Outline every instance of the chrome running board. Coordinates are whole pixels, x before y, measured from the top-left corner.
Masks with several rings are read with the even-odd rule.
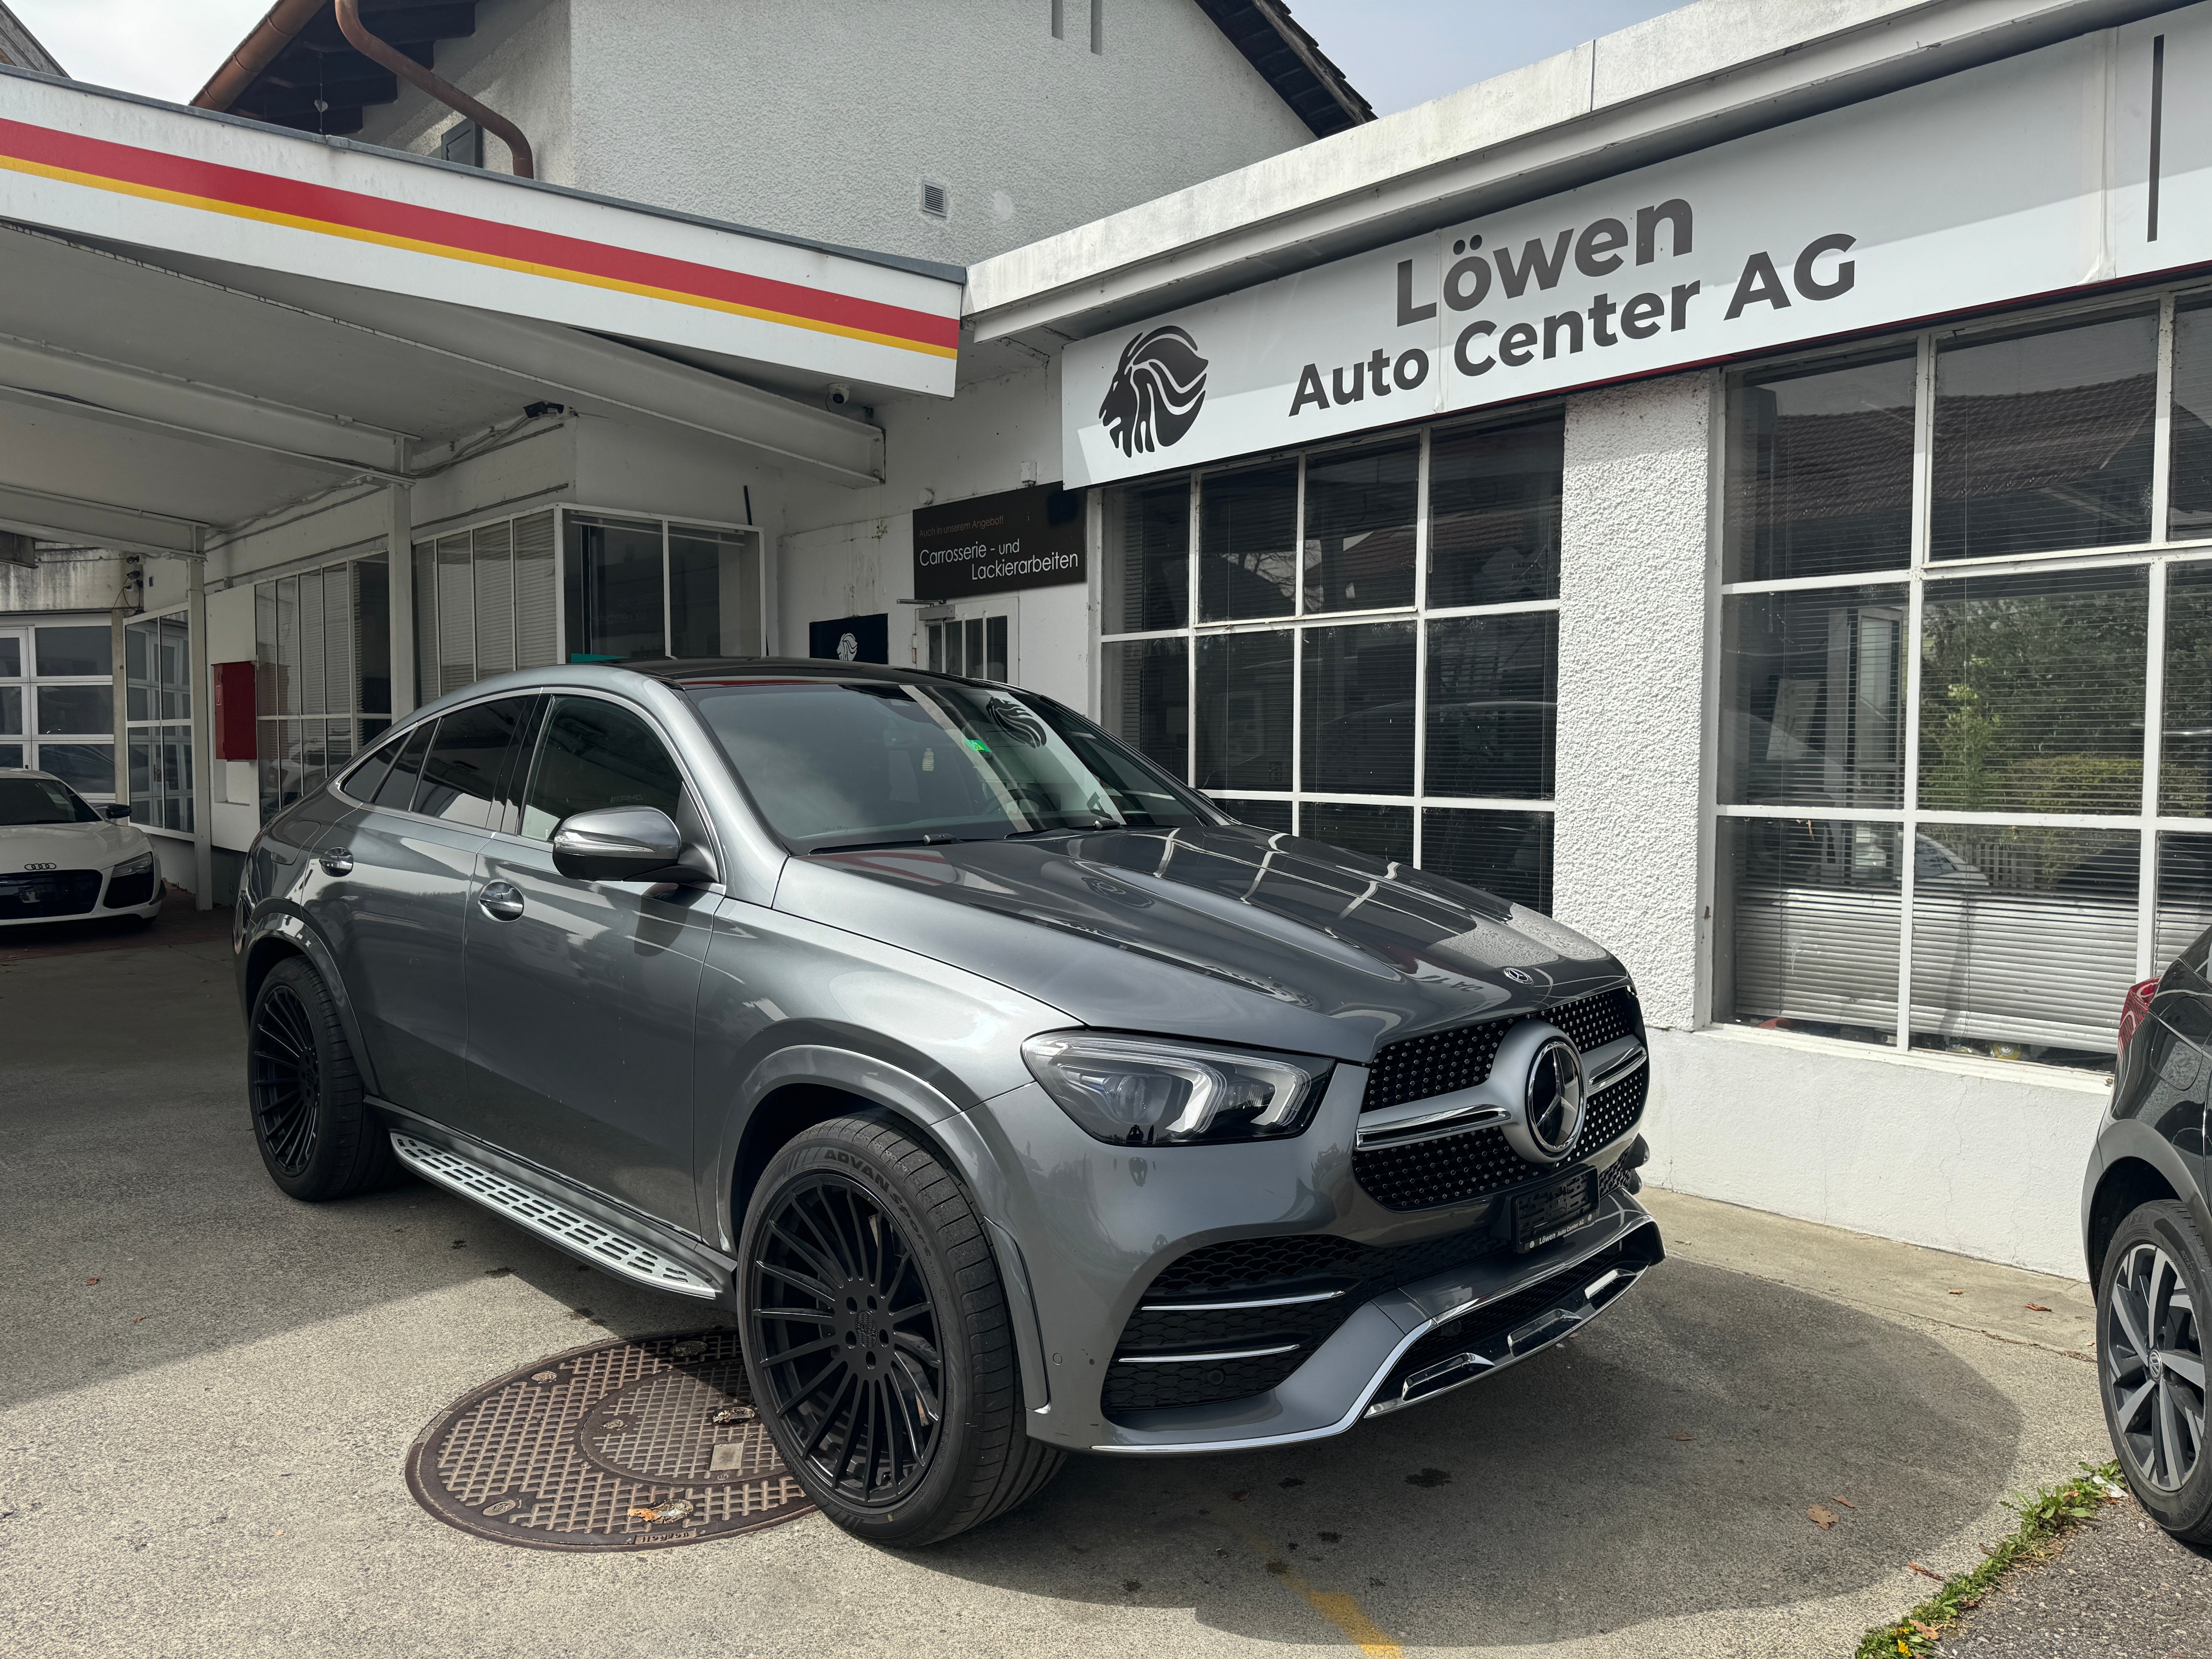
[[[516,1182],[446,1149],[394,1130],[390,1136],[396,1155],[414,1173],[490,1209],[519,1225],[614,1273],[660,1290],[697,1297],[715,1297],[721,1287],[680,1261]]]

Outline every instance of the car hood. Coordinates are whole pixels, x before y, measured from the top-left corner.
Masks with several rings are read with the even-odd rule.
[[[1540,914],[1425,872],[1289,835],[1237,825],[1170,831],[1133,830],[793,857],[785,865],[775,906],[882,940],[1006,984],[1091,1025],[1277,1047],[1364,1062],[1381,1041],[1497,1011],[1545,1005],[1620,983],[1625,972],[1605,949]]]
[[[33,864],[49,864],[59,870],[104,869],[128,854],[143,837],[136,829],[112,820],[90,823],[0,826],[0,874],[19,873]]]

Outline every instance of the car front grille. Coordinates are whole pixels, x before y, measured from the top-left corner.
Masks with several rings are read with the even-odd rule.
[[[1596,1152],[1635,1127],[1642,1116],[1649,1085],[1649,1066],[1645,1066],[1589,1098],[1582,1129],[1572,1148],[1558,1166],[1534,1165],[1515,1154],[1501,1129],[1491,1127],[1395,1147],[1385,1147],[1354,1153],[1354,1174],[1361,1187],[1381,1205],[1393,1210],[1415,1210],[1464,1201],[1524,1182],[1538,1180]]]
[[[1624,986],[1553,1006],[1402,1040],[1380,1049],[1370,1068],[1362,1109],[1370,1111],[1468,1088],[1486,1080],[1504,1034],[1525,1020],[1540,1018],[1559,1026],[1583,1054],[1638,1032],[1639,1022],[1632,991]],[[1553,1166],[1532,1164],[1514,1152],[1502,1129],[1490,1127],[1411,1144],[1358,1152],[1354,1156],[1354,1173],[1363,1188],[1388,1209],[1415,1210],[1463,1201],[1552,1173]],[[1582,1133],[1561,1165],[1571,1164],[1608,1145],[1640,1120],[1648,1085],[1648,1067],[1640,1067],[1634,1075],[1591,1097]]]
[[[1503,1036],[1518,1023],[1539,1018],[1559,1026],[1583,1053],[1635,1033],[1638,1026],[1633,993],[1623,987],[1543,1009],[1455,1027],[1389,1043],[1378,1051],[1371,1065],[1361,1109],[1366,1112],[1471,1087],[1486,1080]]]
[[[77,870],[37,872],[0,876],[0,921],[70,916],[91,911],[98,901],[103,878],[98,871]]]

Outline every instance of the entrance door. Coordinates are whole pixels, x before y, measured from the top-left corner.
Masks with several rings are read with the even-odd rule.
[[[467,1055],[472,1133],[645,1212],[696,1233],[698,1218],[693,1170],[693,1012],[710,928],[712,898],[704,888],[580,880],[554,867],[550,839],[561,819],[593,807],[657,806],[686,826],[696,823],[678,764],[650,722],[630,707],[605,699],[566,695],[553,700],[521,800],[520,817],[482,843],[466,922]]]
[[[933,672],[1012,684],[1019,672],[1015,607],[1011,599],[965,601],[950,608],[949,613],[925,613],[924,663]]]

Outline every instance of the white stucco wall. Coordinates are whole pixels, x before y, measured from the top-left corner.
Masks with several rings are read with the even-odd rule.
[[[2078,1279],[2084,1276],[2078,1213],[2080,1189],[2097,1125],[2109,1105],[2109,1087],[2102,1076],[1963,1057],[1913,1054],[1787,1034],[1713,1027],[1697,1033],[1652,1032],[1653,1091],[1644,1130],[1653,1151],[1646,1177],[1668,1189]]]
[[[657,0],[647,20],[633,0],[568,0],[574,62],[576,185],[595,191],[836,243],[966,264],[1311,141],[1312,135],[1192,0],[1108,0],[1103,52],[1090,52],[1087,3],[1070,0],[1066,39],[1052,38],[1047,0]],[[940,222],[919,212],[923,179],[948,187],[951,215]]]
[[[1695,1024],[1705,927],[1700,894],[1708,571],[1708,450],[1714,380],[1704,371],[1582,394],[1566,401],[1556,769],[1554,914],[1613,949],[1635,975],[1649,1020],[1675,1028]]]
[[[519,126],[533,149],[537,177],[548,182],[576,185],[568,34],[569,0],[477,0],[476,34],[441,43],[434,66],[437,73]],[[441,135],[461,118],[453,111],[403,82],[397,102],[365,110],[360,140],[424,155],[436,155]],[[505,143],[486,132],[485,165],[494,171],[512,171]]]

